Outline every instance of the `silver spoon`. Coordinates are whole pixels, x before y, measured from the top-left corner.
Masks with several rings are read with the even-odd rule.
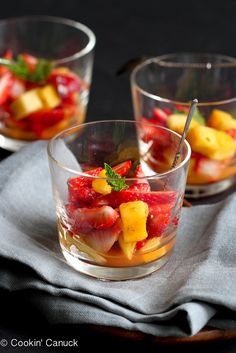
[[[171,168],[171,169],[175,168],[177,164],[181,154],[181,150],[185,139],[190,125],[191,121],[197,105],[198,104],[198,100],[197,99],[193,99],[191,103],[191,105],[188,114],[185,124],[183,132],[180,140],[179,143],[176,154],[175,155]]]

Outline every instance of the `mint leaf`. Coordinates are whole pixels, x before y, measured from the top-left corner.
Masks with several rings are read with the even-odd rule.
[[[18,77],[24,80],[36,83],[40,83],[46,81],[53,67],[53,64],[49,61],[45,59],[38,59],[38,61],[33,72],[30,71],[28,66],[27,64],[21,55],[19,55],[16,60],[17,61],[12,61],[1,58],[0,59],[0,65],[4,65],[4,66],[8,67],[9,70]]]
[[[125,178],[121,177],[119,174],[115,173],[111,167],[106,163],[104,163],[104,170],[105,168],[106,176],[109,178],[113,178],[117,180],[107,180],[107,183],[111,186],[114,191],[120,191],[125,189],[129,187],[128,186],[125,181]]]

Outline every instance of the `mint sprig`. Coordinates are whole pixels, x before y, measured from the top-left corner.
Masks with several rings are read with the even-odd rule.
[[[114,191],[120,191],[125,189],[129,187],[128,186],[125,181],[125,178],[121,177],[120,175],[113,171],[113,169],[106,163],[104,163],[104,167],[106,175],[108,178],[117,179],[115,180],[107,180],[107,183],[111,186]]]
[[[27,64],[24,59],[20,54],[15,61],[10,60],[6,59],[0,58],[0,65],[6,66],[11,72],[17,76],[17,77],[30,82],[39,83],[46,81],[53,67],[53,64],[49,61],[45,59],[38,59],[37,63],[34,70],[31,72]]]

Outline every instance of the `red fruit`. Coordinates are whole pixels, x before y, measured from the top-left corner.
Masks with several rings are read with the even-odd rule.
[[[236,139],[236,129],[230,129],[224,132],[228,133],[235,141]]]
[[[83,236],[84,239],[88,245],[89,245],[98,252],[107,253],[118,239],[119,236],[121,232],[121,229],[117,221],[112,227],[104,229],[90,231],[89,233]]]
[[[69,203],[75,204],[78,205],[82,203],[89,204],[89,205],[101,194],[99,194],[90,187],[89,186],[85,186],[81,185],[83,186],[72,188],[74,187],[69,187],[69,191],[68,198]]]
[[[150,206],[149,209],[149,213],[147,221],[147,228],[148,236],[150,237],[157,236],[161,236],[166,229],[170,221],[171,215],[171,210],[173,206],[173,204],[165,204],[164,206],[160,205]]]
[[[72,212],[71,220],[73,231],[76,232],[87,233],[94,229],[96,230],[109,228],[113,226],[116,221],[119,217],[119,213],[112,208],[113,207],[107,206],[101,206],[103,207],[91,208],[79,208]]]
[[[175,107],[175,109],[179,111],[180,112],[184,113],[188,113],[189,109],[189,107],[184,105],[176,104]]]
[[[51,83],[55,86],[58,92],[62,98],[66,98],[72,94],[70,93],[75,93],[80,91],[81,87],[81,82],[78,76],[72,73],[73,72],[67,73],[59,73],[56,69],[54,70],[53,70],[48,80]]]
[[[149,206],[154,205],[165,204],[167,203],[174,204],[175,201],[177,196],[177,193],[173,191],[160,191],[142,192],[134,190],[132,190],[126,189],[128,190],[123,190],[118,192],[114,191],[110,194],[109,195],[112,200],[114,200],[113,207],[118,207],[121,203],[125,203],[127,202],[140,200],[147,203]]]
[[[159,125],[163,126],[167,126],[166,122],[167,122],[168,115],[161,109],[157,107],[153,109],[153,118],[156,122]]]
[[[172,110],[166,107],[164,109],[163,107],[163,111],[167,114],[167,116],[172,114]]]
[[[142,139],[144,142],[148,142],[151,141],[156,143],[159,145],[164,146],[169,145],[170,141],[170,132],[164,129],[158,128],[157,121],[153,119],[147,120],[149,119],[143,118],[142,119],[143,125],[142,125],[144,133]],[[151,123],[155,125],[157,126],[150,125],[152,126],[147,125],[148,123],[150,124]]]
[[[36,57],[33,56],[28,54],[29,53],[25,53],[21,54],[21,56],[26,64],[27,64],[28,67],[30,72],[34,72],[36,65],[38,61]]]
[[[64,113],[63,109],[59,108],[54,108],[56,109],[41,111],[35,112],[28,115],[27,120],[30,122],[32,131],[35,133],[38,138],[41,138],[44,129],[48,128],[60,122],[64,117]]]
[[[136,249],[139,250],[146,244],[147,240],[148,239],[143,239],[145,240],[139,241],[136,243]]]
[[[11,73],[9,72],[5,72],[0,79],[0,105],[4,104],[9,98],[10,96],[10,92],[12,87],[13,81],[13,77]]]
[[[140,191],[145,192],[149,192],[150,190],[150,186],[148,182],[144,177],[144,173],[143,172],[140,164],[137,165],[135,172],[135,178],[143,178],[139,180],[135,180],[132,186],[129,187],[129,190]]]
[[[22,94],[25,92],[25,85],[23,81],[17,78],[14,78],[12,86],[9,94],[11,99],[13,99],[13,100],[17,98]]]
[[[117,165],[112,167],[113,171],[121,176],[122,176],[126,175],[130,168],[131,168],[132,162],[131,160],[127,160],[127,161],[121,163]]]
[[[72,178],[68,180],[68,200],[70,203],[77,204],[83,203],[90,204],[101,194],[98,193],[92,189],[92,182],[93,178],[86,177],[84,176],[79,176],[81,177]],[[85,171],[85,173],[92,176],[96,176],[101,172],[102,168],[98,168],[87,171]]]

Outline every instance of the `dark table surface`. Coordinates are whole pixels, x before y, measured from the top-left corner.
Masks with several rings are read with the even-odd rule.
[[[162,0],[125,0],[42,0],[37,2],[28,0],[12,0],[1,4],[0,18],[12,17],[26,15],[51,15],[70,18],[82,22],[88,26],[95,32],[97,40],[93,80],[88,111],[87,120],[116,119],[133,119],[130,89],[129,72],[117,75],[119,68],[126,62],[133,58],[144,56],[154,56],[174,52],[205,52],[226,54],[232,56],[236,56],[236,0],[221,1],[199,0],[178,1]],[[58,340],[77,340],[78,347],[66,348],[65,351],[89,352],[94,342],[98,351],[117,351],[126,352],[135,351],[186,352],[212,351],[222,353],[231,353],[236,352],[236,342],[233,340],[214,343],[202,343],[180,346],[175,344],[171,346],[155,344],[147,338],[137,342],[130,338],[116,336],[72,325],[50,326],[34,308],[30,307],[26,296],[5,292],[0,292],[0,352],[61,352],[64,348],[56,347],[49,348],[44,344],[46,337]],[[13,347],[10,343],[12,338],[19,340],[43,340],[43,345],[36,347]],[[10,153],[0,150],[0,159],[7,157]],[[2,339],[7,339],[9,344],[5,347],[1,346]]]

